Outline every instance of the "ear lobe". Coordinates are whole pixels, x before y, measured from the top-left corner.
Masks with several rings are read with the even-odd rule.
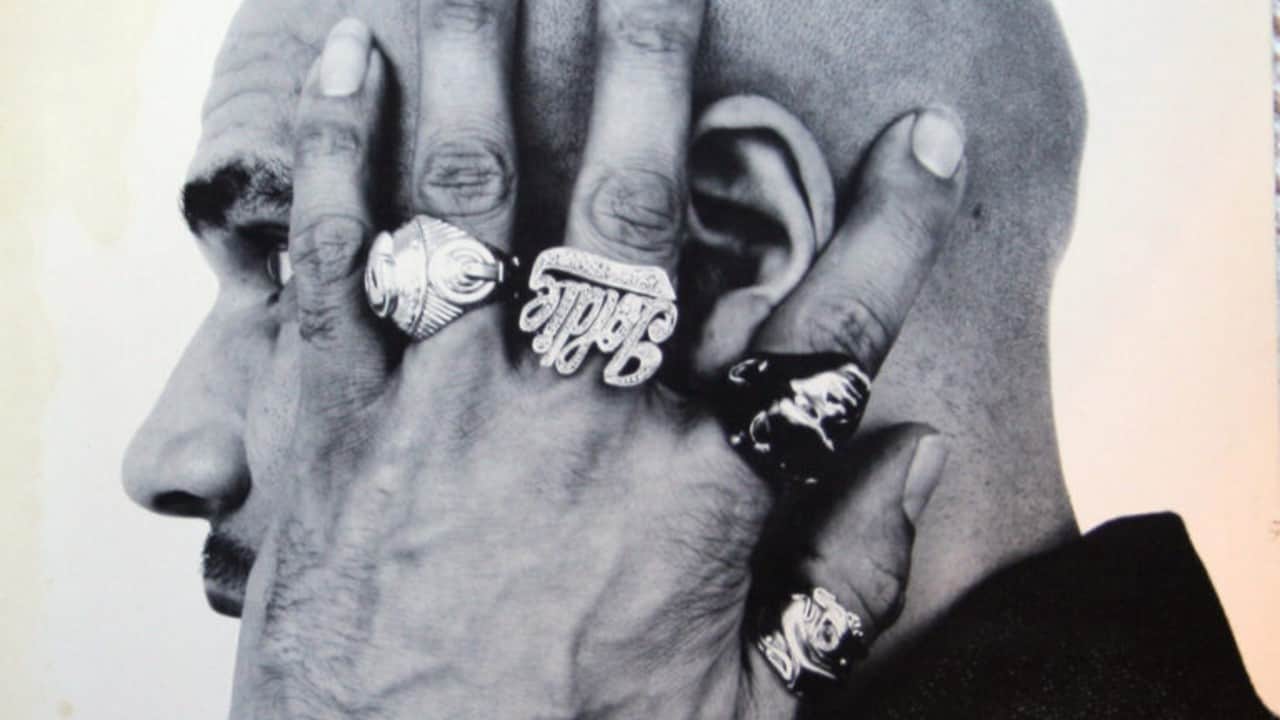
[[[801,121],[776,102],[760,96],[740,95],[717,101],[703,112],[691,137],[689,177],[691,193],[687,216],[695,257],[740,269],[736,277],[729,277],[722,268],[692,267],[687,271],[716,280],[698,283],[714,302],[692,357],[695,376],[706,380],[742,356],[757,328],[803,278],[814,258],[830,238],[834,227],[835,195],[830,171],[817,143]]]

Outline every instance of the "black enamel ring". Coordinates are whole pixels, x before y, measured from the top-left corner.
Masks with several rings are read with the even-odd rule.
[[[769,481],[807,485],[822,480],[841,466],[839,459],[858,427],[870,395],[870,377],[857,362],[845,355],[827,353],[803,355],[759,354],[741,361],[728,371],[717,405],[731,445]]]

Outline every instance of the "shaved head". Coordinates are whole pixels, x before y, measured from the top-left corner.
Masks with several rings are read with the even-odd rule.
[[[913,634],[972,583],[1002,564],[1072,536],[1076,531],[1059,470],[1048,375],[1048,307],[1054,267],[1069,237],[1084,130],[1084,104],[1076,73],[1051,6],[1034,0],[778,0],[711,2],[696,71],[695,111],[725,96],[748,93],[770,97],[793,111],[811,131],[832,172],[842,213],[858,158],[892,119],[928,105],[946,105],[959,115],[967,130],[968,191],[959,221],[877,382],[867,426],[903,418],[931,423],[952,439],[947,475],[921,524],[903,621],[883,640],[885,649]],[[293,107],[306,74],[332,24],[350,14],[366,20],[390,63],[392,102],[380,188],[387,227],[406,217],[416,191],[412,170],[421,74],[448,70],[418,67],[418,3],[406,1],[248,0],[237,15],[220,55],[205,107],[202,139],[190,172],[186,201],[190,222],[232,225],[286,223]],[[525,0],[513,92],[520,161],[519,236],[544,240],[559,236],[585,140],[594,66],[593,3],[583,0]],[[482,23],[485,4],[465,4]]]

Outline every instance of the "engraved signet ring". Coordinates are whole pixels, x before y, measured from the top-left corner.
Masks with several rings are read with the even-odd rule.
[[[389,319],[413,340],[422,340],[438,332],[468,310],[494,300],[497,291],[508,278],[510,261],[504,254],[473,237],[461,228],[421,214],[392,233],[380,232],[371,247],[365,271],[365,292],[371,307],[377,316]]]

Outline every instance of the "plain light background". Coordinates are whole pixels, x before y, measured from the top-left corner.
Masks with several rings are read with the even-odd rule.
[[[0,144],[11,163],[1,180],[0,343],[9,372],[0,463],[10,481],[0,501],[6,584],[0,588],[0,638],[11,651],[0,662],[0,694],[15,718],[224,718],[228,707],[236,625],[205,608],[197,562],[205,529],[200,523],[159,518],[130,505],[118,484],[121,454],[208,306],[216,289],[176,211],[177,191],[198,132],[198,112],[215,51],[236,3],[229,0],[150,0],[123,7],[84,0],[4,9],[0,41],[6,84]],[[1059,4],[1090,98],[1090,131],[1075,239],[1061,270],[1053,308],[1054,385],[1065,466],[1074,504],[1084,529],[1118,515],[1173,508],[1183,516],[1220,592],[1255,684],[1271,707],[1280,709],[1280,622],[1272,616],[1280,596],[1280,511],[1270,117],[1270,10],[1266,1],[1225,3],[1220,0],[1072,0]]]

